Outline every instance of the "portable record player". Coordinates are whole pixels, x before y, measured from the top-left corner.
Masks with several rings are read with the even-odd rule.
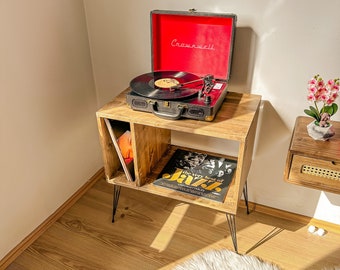
[[[237,18],[235,14],[220,14],[200,12],[180,12],[155,10],[150,12],[151,26],[152,72],[143,74],[133,79],[130,83],[130,91],[126,97],[127,103],[132,109],[140,111],[151,112],[160,117],[170,119],[188,118],[207,121],[212,121],[223,102],[226,95],[231,66],[235,31]]]

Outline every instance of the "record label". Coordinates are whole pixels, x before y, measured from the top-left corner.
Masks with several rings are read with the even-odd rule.
[[[154,82],[155,86],[161,88],[173,88],[179,86],[180,84],[176,79],[170,78],[161,78],[163,79],[159,79]]]
[[[159,72],[154,72],[143,74],[133,79],[130,83],[130,87],[133,92],[141,96],[156,99],[168,100],[188,98],[197,94],[199,90],[202,90],[203,86],[203,81],[200,77],[190,73],[179,71],[161,71]]]

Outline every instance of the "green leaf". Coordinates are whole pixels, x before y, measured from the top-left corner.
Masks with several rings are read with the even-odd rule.
[[[331,116],[335,114],[338,110],[338,105],[335,103],[333,103],[333,104],[329,106],[325,106],[321,109],[320,113],[322,114],[323,113],[327,113]]]
[[[333,115],[333,107],[331,106],[324,106],[321,111],[321,113],[328,113],[330,116]]]
[[[318,119],[318,115],[314,112],[311,110],[306,109],[304,110],[305,114],[306,114],[311,117],[318,121],[320,121]]]
[[[309,110],[307,109],[303,111],[306,113],[306,114],[312,117],[317,121],[320,121],[321,116],[320,115],[320,114],[316,108],[312,106],[308,107],[311,109]]]
[[[335,103],[334,102],[331,106],[333,107],[333,114],[331,115],[334,115],[338,110],[338,105]]]
[[[311,106],[310,105],[310,110],[317,116],[319,116],[319,112],[318,111],[315,107]]]

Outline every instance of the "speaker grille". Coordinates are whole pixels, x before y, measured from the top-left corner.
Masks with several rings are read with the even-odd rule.
[[[201,117],[204,116],[204,110],[200,108],[189,108],[188,113],[189,115]]]
[[[132,101],[132,105],[136,108],[146,108],[148,107],[148,103],[145,100],[141,99],[133,99]]]

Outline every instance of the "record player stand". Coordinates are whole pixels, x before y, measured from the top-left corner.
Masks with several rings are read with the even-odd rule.
[[[97,112],[97,120],[106,178],[114,187],[112,217],[114,223],[117,210],[121,187],[129,188],[213,209],[225,213],[235,251],[238,253],[236,221],[236,216],[239,202],[243,193],[248,214],[249,213],[248,200],[247,179],[251,164],[261,97],[257,95],[228,92],[225,100],[215,118],[212,122],[201,121],[189,119],[171,120],[165,120],[150,113],[131,110],[126,103],[126,94],[130,89],[126,89],[111,102],[107,104]],[[238,152],[236,157],[225,156],[237,160],[237,166],[232,183],[230,185],[223,203],[170,190],[152,184],[170,158],[172,152],[181,147],[171,144],[171,135],[172,131],[188,133],[214,139],[238,142]],[[117,153],[105,124],[105,119],[110,119],[114,130],[120,130],[127,125],[131,132],[132,142],[132,148],[134,156],[134,166],[135,182],[128,181],[122,169]],[[193,149],[204,153],[203,149]]]

